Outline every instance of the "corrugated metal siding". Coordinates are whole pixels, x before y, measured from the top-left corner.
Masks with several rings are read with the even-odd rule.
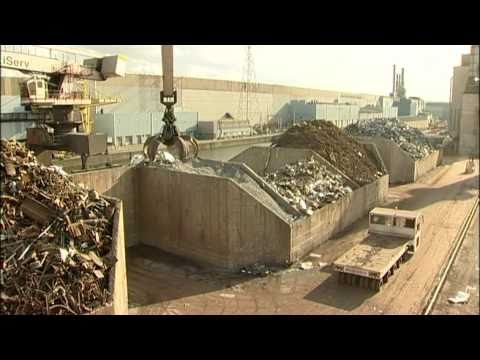
[[[23,112],[24,112],[24,108],[25,107],[21,106],[20,100],[20,96],[12,96],[2,95],[0,98],[1,99],[0,106],[0,112],[2,113]]]
[[[26,129],[35,126],[35,122],[31,121],[29,122],[14,122],[16,123],[10,122],[8,123],[0,122],[1,132],[1,137],[6,139],[13,138],[19,140],[26,140]]]
[[[149,113],[145,112],[134,112],[130,113],[107,113],[95,115],[95,131],[105,134],[114,141],[118,137],[125,137],[148,136],[160,132],[164,124],[162,120],[163,116],[162,112]],[[175,112],[176,120],[176,125],[182,133],[187,133],[191,134],[197,131],[198,117],[198,113],[192,112]]]

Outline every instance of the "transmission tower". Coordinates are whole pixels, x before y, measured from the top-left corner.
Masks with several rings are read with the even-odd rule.
[[[239,101],[239,110],[238,112],[240,120],[250,122],[253,116],[258,110],[258,100],[256,96],[258,88],[256,81],[254,60],[252,51],[252,47],[250,45],[246,47],[246,60],[244,65],[241,85],[241,89]]]

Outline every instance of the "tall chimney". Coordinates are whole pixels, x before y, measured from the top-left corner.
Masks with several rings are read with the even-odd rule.
[[[401,87],[404,88],[405,88],[404,77],[404,68],[402,68],[401,75]]]
[[[393,68],[393,85],[392,96],[395,97],[396,95],[396,66],[394,63]]]

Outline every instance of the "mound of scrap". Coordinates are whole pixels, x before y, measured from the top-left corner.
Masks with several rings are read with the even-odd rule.
[[[89,191],[71,181],[63,171],[56,167],[47,167],[40,165],[34,155],[19,143],[2,139],[0,171],[1,179],[0,239],[1,251],[1,267],[0,271],[1,291],[0,309],[2,314],[78,314],[87,313],[108,303],[110,299],[109,286],[109,272],[116,260],[111,256],[114,204],[101,197],[94,190]]]
[[[345,134],[340,129],[330,122],[322,120],[314,120],[295,125],[287,130],[287,131],[274,141],[274,145],[284,147],[310,149],[315,151],[321,156],[327,160],[354,181],[361,186],[372,182],[383,175],[380,169],[375,165],[375,161],[371,159],[369,154],[363,145]]]
[[[373,119],[371,120],[360,121],[355,124],[352,124],[346,127],[345,132],[352,136],[380,137],[394,141],[398,145],[414,159],[421,159],[430,154],[434,149],[424,134],[418,129],[410,127],[406,124],[394,119]]]
[[[330,203],[333,203],[345,195],[352,192],[351,188],[345,184],[343,177],[332,173],[324,166],[320,164],[313,157],[308,161],[299,161],[295,163],[285,165],[276,171],[265,175],[265,180],[297,210],[311,216],[314,211]]]

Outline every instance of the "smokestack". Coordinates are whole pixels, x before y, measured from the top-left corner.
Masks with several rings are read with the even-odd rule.
[[[400,81],[400,74],[396,74],[396,91],[398,95],[398,90],[400,87],[401,86]]]
[[[401,75],[401,87],[404,88],[405,88],[404,77],[404,68],[402,68]]]
[[[393,68],[393,85],[392,96],[395,97],[396,93],[396,66],[394,63]]]

